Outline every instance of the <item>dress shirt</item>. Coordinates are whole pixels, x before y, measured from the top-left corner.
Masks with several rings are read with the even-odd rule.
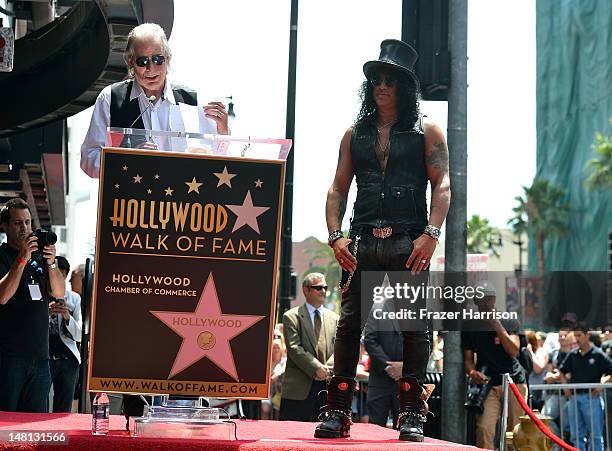
[[[306,306],[308,310],[310,316],[311,322],[313,326],[313,330],[315,330],[315,325],[314,320],[315,314],[315,310],[318,310],[320,315],[322,327],[323,330],[323,323],[324,319],[323,312],[323,306],[322,306],[317,309],[313,306],[310,303],[306,302]]]
[[[88,131],[81,148],[81,167],[91,178],[99,178],[101,148],[106,145],[107,135],[107,129],[110,125],[111,84],[104,88],[97,97]],[[161,99],[156,99],[151,107],[149,99],[135,79],[130,95],[130,101],[138,97],[140,112],[146,111],[142,116],[143,124],[146,130],[175,131],[184,131],[182,124],[172,124],[170,115],[171,105],[177,105],[172,89],[171,81],[166,80]],[[159,137],[152,138],[160,149],[167,148],[166,143]],[[217,133],[216,124],[212,121],[206,121],[207,124],[215,124],[211,130],[200,130],[201,133]]]

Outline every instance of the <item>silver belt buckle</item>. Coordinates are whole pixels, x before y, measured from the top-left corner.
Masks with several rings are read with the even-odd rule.
[[[374,237],[381,239],[385,239],[393,235],[393,231],[392,227],[388,227],[377,228],[373,228],[372,231]]]

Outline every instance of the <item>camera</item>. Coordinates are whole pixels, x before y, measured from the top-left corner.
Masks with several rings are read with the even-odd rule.
[[[57,242],[57,236],[54,232],[47,230],[41,229],[37,229],[30,235],[37,237],[38,241],[38,250],[41,254],[45,246],[52,245]]]
[[[467,390],[465,406],[467,409],[472,411],[477,414],[482,414],[484,410],[484,402],[492,387],[491,382],[490,377],[485,384],[478,384],[471,379],[469,379]],[[480,370],[484,373],[486,372],[486,367],[484,367]]]
[[[48,230],[40,229],[36,229],[31,235],[37,238],[38,249],[32,253],[31,259],[35,261],[40,265],[44,264],[43,263],[43,251],[45,246],[52,245],[57,242],[57,235],[53,232]]]
[[[478,414],[482,414],[484,411],[484,402],[491,388],[490,382],[483,384],[477,384],[471,380],[468,384],[465,406],[469,410],[471,410]]]

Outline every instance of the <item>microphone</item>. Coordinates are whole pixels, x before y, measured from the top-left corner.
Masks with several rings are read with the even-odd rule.
[[[129,127],[130,128],[132,128],[135,123],[140,119],[147,110],[153,106],[153,102],[157,99],[155,95],[151,95],[149,98],[148,96],[149,104],[140,114],[132,123]]]

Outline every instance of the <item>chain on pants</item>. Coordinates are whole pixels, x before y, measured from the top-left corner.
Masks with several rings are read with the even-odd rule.
[[[347,291],[343,293],[340,318],[338,324],[334,346],[334,375],[354,378],[359,357],[360,341],[362,331],[361,308],[361,271],[406,271],[405,264],[413,248],[412,240],[406,232],[398,235],[394,235],[386,239],[379,239],[369,235],[361,235],[358,252],[358,265]],[[421,384],[424,380],[430,351],[429,335],[427,331],[403,331],[403,376],[415,376]]]

